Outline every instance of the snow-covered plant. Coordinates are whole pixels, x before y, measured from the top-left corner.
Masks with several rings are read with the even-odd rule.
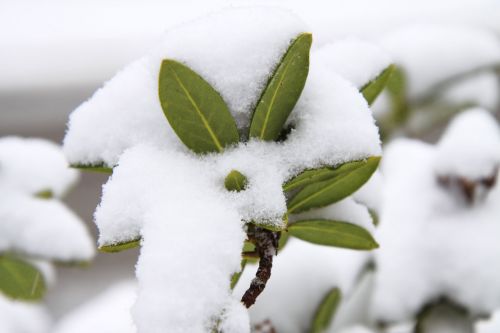
[[[0,290],[8,296],[21,299],[38,299],[42,297],[46,287],[44,277],[37,267],[37,262],[46,263],[52,261],[65,263],[90,261],[94,254],[91,238],[82,221],[59,200],[77,180],[77,172],[68,168],[63,154],[57,145],[41,139],[25,139],[13,137],[0,138],[0,191],[2,195],[0,202],[0,277]]]
[[[500,105],[499,93],[500,88],[498,78],[500,67],[500,41],[494,33],[475,27],[428,24],[419,24],[405,27],[391,31],[379,39],[378,44],[391,55],[397,67],[388,83],[388,87],[374,107],[374,111],[382,132],[387,138],[393,135],[401,135],[423,137],[433,134],[459,112],[471,107],[480,107],[494,110]]]
[[[34,301],[42,298],[47,288],[54,281],[54,271],[51,263],[77,263],[90,261],[95,253],[92,240],[82,221],[59,200],[76,181],[78,175],[76,171],[69,169],[60,147],[46,140],[6,137],[0,139],[0,294],[0,308],[0,332],[47,332],[50,322],[46,311],[38,304],[24,304],[19,301]]]
[[[376,253],[376,268],[373,305],[374,316],[378,321],[389,322],[411,321],[417,318],[416,332],[435,332],[429,328],[430,318],[437,312],[453,318],[448,324],[467,333],[472,330],[472,320],[491,313],[500,307],[500,272],[497,265],[500,255],[498,236],[500,232],[499,211],[500,188],[496,183],[500,159],[500,131],[496,122],[490,113],[482,109],[471,109],[460,114],[452,121],[436,146],[413,140],[401,139],[390,144],[384,154],[382,169],[385,181],[380,223],[376,236],[384,244]]]
[[[332,220],[326,210],[309,211],[333,204],[349,196],[366,182],[377,167],[380,154],[378,132],[364,96],[371,102],[383,88],[391,69],[381,74],[382,67],[357,88],[339,76],[326,59],[309,64],[309,51],[312,39],[302,22],[289,13],[267,8],[247,8],[228,10],[174,29],[166,34],[156,49],[120,72],[89,100],[72,113],[64,146],[67,157],[74,166],[112,172],[95,215],[101,250],[114,252],[141,244],[141,251],[136,272],[139,284],[138,298],[132,312],[139,332],[206,332],[214,329],[225,332],[245,332],[249,330],[247,311],[230,288],[241,270],[242,251],[246,238],[248,243],[242,257],[259,257],[259,269],[241,300],[248,308],[265,287],[282,233],[318,244],[360,249],[372,249],[378,245],[367,230],[353,221]]]

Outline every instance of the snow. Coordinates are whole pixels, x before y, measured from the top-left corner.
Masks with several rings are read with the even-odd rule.
[[[66,160],[59,146],[47,140],[32,138],[8,137],[0,138],[0,187],[13,187],[28,193],[35,194],[43,191],[50,190],[54,196],[59,197],[63,196],[68,189],[75,184],[78,178],[78,172],[68,168]]]
[[[136,297],[136,283],[131,281],[120,281],[100,294],[81,305],[67,314],[57,322],[51,330],[55,333],[84,333],[89,332],[112,333],[135,333],[136,329],[132,321],[130,310]]]
[[[363,326],[358,325],[350,327],[342,330],[341,333],[372,333],[373,331]]]
[[[0,296],[0,332],[11,333],[50,333],[51,320],[48,312],[44,306],[36,304],[32,304],[24,302],[15,301],[8,299],[1,295]]]
[[[358,39],[351,38],[324,45],[312,54],[312,63],[318,62],[325,68],[334,71],[344,78],[352,83],[359,89],[369,82],[374,79],[386,68],[391,64],[391,59],[388,54],[375,44],[370,42]]]
[[[157,90],[159,66],[163,57],[170,57],[185,62],[205,77],[221,93],[242,130],[248,127],[252,106],[260,95],[263,85],[290,43],[304,28],[304,24],[289,12],[266,8],[247,8],[226,10],[177,28],[167,33],[156,50],[128,66],[72,113],[63,149],[72,164],[104,164],[114,167],[113,174],[103,189],[102,200],[95,213],[95,221],[99,229],[99,246],[110,245],[142,238],[141,251],[136,273],[139,283],[138,299],[133,309],[134,320],[139,332],[205,332],[214,327],[218,318],[223,318],[221,325],[242,332],[249,331],[247,313],[232,296],[229,288],[230,276],[240,270],[240,254],[245,236],[243,224],[251,221],[275,227],[283,227],[283,217],[287,210],[282,184],[293,176],[306,169],[364,159],[381,153],[378,131],[366,102],[357,88],[320,62],[312,63],[306,85],[289,122],[294,128],[286,140],[280,143],[251,140],[226,149],[225,153],[196,156],[183,146],[166,121],[158,101]],[[324,214],[352,218],[368,228],[372,226],[368,213],[352,201],[348,200]],[[224,178],[233,168],[248,177],[248,185],[244,192],[229,192],[224,187]]]
[[[53,143],[40,139],[28,139],[13,137],[0,138],[0,192],[2,199],[0,203],[0,252],[13,251],[29,255],[36,258],[51,259],[61,261],[89,261],[93,256],[95,251],[92,239],[82,220],[70,210],[58,199],[77,181],[78,172],[69,169],[60,147]],[[35,194],[43,191],[49,191],[56,196],[52,199],[35,198]]]
[[[61,261],[89,261],[94,255],[95,251],[92,239],[82,220],[78,217],[62,203],[54,199],[40,199],[11,190],[7,191],[1,189],[2,197],[0,204],[0,248],[0,252],[11,250],[32,256]]]
[[[369,257],[368,252],[341,249],[325,246],[320,246],[291,238],[273,261],[272,275],[265,289],[254,306],[249,309],[252,325],[257,324],[269,319],[276,331],[291,333],[308,331],[314,312],[324,296],[332,288],[337,286],[341,289],[346,301]],[[371,222],[367,209],[348,198],[331,206],[295,216],[299,219],[322,215],[325,218],[345,221],[355,224],[369,227]],[[247,265],[234,291],[234,295],[242,295],[255,275],[256,265]]]
[[[310,326],[315,310],[326,293],[333,287],[338,287],[346,294],[350,291],[357,277],[368,257],[368,253],[316,245],[296,239],[290,239],[287,244],[274,260],[271,278],[268,282],[266,288],[257,301],[249,310],[252,324],[257,324],[269,319],[278,332],[287,332],[291,333],[307,331]],[[255,275],[256,265],[247,265],[235,289],[235,295],[242,295]]]
[[[441,176],[457,176],[472,180],[477,180],[495,175],[500,165],[500,130],[494,118],[487,110],[476,108],[465,111],[453,119],[437,145],[437,154],[434,165],[435,172]]]
[[[328,219],[338,221],[343,221],[355,224],[371,232],[374,232],[374,226],[370,215],[366,207],[357,203],[350,197],[349,197],[332,205],[312,210],[299,214],[295,214],[290,218],[291,222],[296,221],[314,219]]]
[[[465,307],[473,314],[487,314],[500,306],[500,273],[495,264],[500,256],[500,246],[496,236],[500,231],[497,217],[500,213],[498,204],[500,187],[494,187],[484,201],[473,205],[465,205],[446,188],[438,184],[435,169],[436,161],[440,159],[445,145],[441,142],[436,146],[401,138],[389,145],[384,153],[382,167],[385,183],[379,228],[374,236],[382,246],[375,253],[377,270],[372,308],[374,317],[379,320],[392,322],[410,319],[428,302],[443,296]],[[485,138],[497,139],[487,133],[496,129],[489,121],[484,111],[474,110],[459,116],[450,126],[449,133],[445,134],[443,142],[461,152],[465,162],[475,164],[476,151],[460,146],[463,141],[460,136],[451,135],[460,127],[459,135],[469,137],[477,124],[486,124]],[[481,141],[488,145],[496,143]]]
[[[394,59],[395,63],[403,68],[408,80],[409,98],[417,98],[433,90],[435,85],[451,77],[471,71],[500,63],[500,43],[494,34],[484,29],[455,25],[419,24],[404,27],[389,33],[380,39],[380,44]]]
[[[500,329],[500,313],[497,309],[490,318],[486,319],[479,320],[475,325],[475,332],[480,333],[495,333],[499,331]]]
[[[442,102],[450,104],[460,104],[473,103],[473,104],[493,111],[499,104],[499,96],[498,92],[500,89],[500,84],[495,73],[493,72],[481,72],[483,73],[476,74],[465,80],[460,81],[450,86],[450,88],[444,91],[442,95]]]

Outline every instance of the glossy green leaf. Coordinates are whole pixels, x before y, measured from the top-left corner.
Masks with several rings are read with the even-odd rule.
[[[270,78],[256,106],[251,122],[249,136],[255,138],[268,141],[275,141],[281,134],[285,123],[299,98],[305,84],[309,68],[309,53],[312,42],[312,35],[308,33],[302,33],[292,43],[285,54],[283,58]]]
[[[13,299],[32,300],[38,300],[42,298],[46,290],[45,282],[42,274],[35,266],[25,261],[9,255],[2,255],[0,258],[0,292]]]
[[[140,245],[141,239],[135,239],[133,240],[119,243],[115,244],[106,245],[99,247],[99,251],[103,252],[112,253],[119,252],[130,249],[141,246]]]
[[[307,170],[294,177],[283,185],[283,190],[286,192],[299,189],[311,184],[330,179],[356,169],[359,167],[359,160],[354,162],[348,162],[336,167],[326,167],[315,169]]]
[[[73,164],[69,166],[72,168],[79,169],[83,171],[88,171],[102,173],[111,174],[113,170],[112,168],[107,166],[103,164],[96,165],[80,164]]]
[[[332,288],[323,298],[321,302],[317,308],[314,316],[310,333],[321,333],[326,331],[329,327],[334,317],[339,304],[341,300],[341,292],[339,288]]]
[[[306,220],[295,222],[289,225],[288,231],[291,236],[316,244],[345,248],[361,250],[370,250],[378,247],[378,245],[369,232],[360,226],[347,222],[316,219],[314,220]]]
[[[326,206],[341,200],[350,195],[360,188],[371,176],[378,166],[381,157],[371,157],[365,160],[354,162],[350,162],[336,168],[336,173],[332,178],[325,180],[311,183],[305,187],[289,200],[288,205],[288,213],[299,213],[313,208],[317,208]]]
[[[226,177],[224,181],[225,188],[229,191],[234,191],[239,192],[245,189],[248,182],[247,178],[237,170],[232,170]]]
[[[373,80],[368,83],[360,89],[361,92],[370,106],[374,102],[379,95],[386,86],[389,80],[395,69],[395,65],[390,65],[385,69]]]
[[[187,147],[197,153],[222,152],[225,146],[237,143],[239,138],[236,124],[226,104],[218,92],[206,81],[199,75],[186,66],[176,61],[167,59],[162,62],[159,79],[159,97],[163,111],[169,123],[180,139]]]

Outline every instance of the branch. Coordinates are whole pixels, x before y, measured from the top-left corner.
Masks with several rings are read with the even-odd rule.
[[[243,296],[241,302],[248,308],[252,306],[255,303],[256,299],[262,292],[265,288],[266,284],[270,277],[272,268],[273,258],[277,253],[280,234],[279,232],[272,232],[272,231],[250,225],[247,234],[250,241],[255,244],[255,250],[258,254],[260,258],[259,265],[255,278],[251,282],[250,286]]]

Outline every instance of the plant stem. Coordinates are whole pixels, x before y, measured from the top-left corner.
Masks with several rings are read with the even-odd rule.
[[[252,306],[255,303],[256,299],[262,292],[265,288],[266,284],[270,277],[272,268],[273,258],[277,253],[280,234],[279,232],[275,232],[258,227],[250,225],[247,233],[249,241],[255,244],[255,250],[259,256],[259,265],[256,274],[249,287],[240,301],[248,308]]]

